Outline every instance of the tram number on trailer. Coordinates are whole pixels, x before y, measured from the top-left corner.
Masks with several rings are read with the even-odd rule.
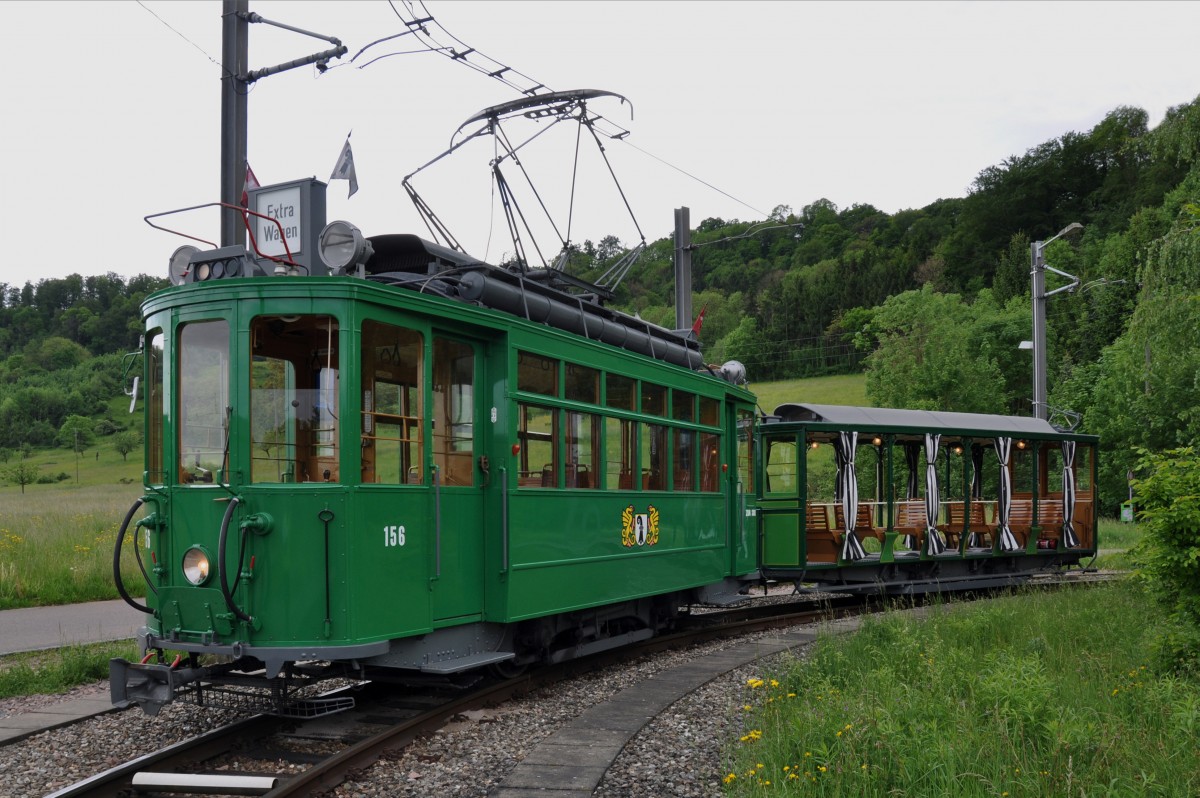
[[[406,531],[404,525],[388,525],[384,527],[384,543],[385,547],[404,546],[406,541]]]

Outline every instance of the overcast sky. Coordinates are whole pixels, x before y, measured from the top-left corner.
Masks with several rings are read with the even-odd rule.
[[[693,227],[707,217],[756,221],[780,204],[797,210],[823,196],[841,207],[867,202],[889,213],[964,194],[979,171],[1068,131],[1087,131],[1120,104],[1144,108],[1156,126],[1168,108],[1200,95],[1195,56],[1200,2],[1116,2],[452,2],[428,0],[426,9],[445,30],[481,53],[556,90],[591,88],[621,93],[631,104],[595,101],[590,107],[633,131],[626,142],[608,142],[605,152],[648,241],[671,235],[674,207],[689,206]],[[0,2],[0,32],[6,68],[0,82],[5,173],[1,281],[13,284],[75,274],[165,275],[168,256],[184,240],[149,228],[143,216],[219,199],[221,2],[135,2]],[[412,36],[377,45],[349,64],[361,47],[404,29],[389,2],[251,2],[249,8],[267,18],[341,39],[350,52],[322,75],[310,65],[260,80],[249,95],[249,162],[264,185],[313,175],[326,181],[350,129],[361,191],[348,201],[345,180],[329,184],[329,218],[347,218],[368,233],[425,232],[399,181],[447,148],[458,126],[482,108],[517,98],[515,90],[433,53],[397,55],[364,66],[373,56],[420,48]],[[512,250],[491,195],[491,143],[480,138],[415,178],[415,187],[470,252],[494,262]],[[591,149],[581,165],[571,237],[576,243],[613,234],[630,245],[639,235]],[[526,148],[528,165],[564,231],[574,131],[561,124]],[[259,24],[250,26],[250,65],[260,69],[326,49],[326,42]],[[177,226],[204,238],[220,237],[215,212],[175,216]]]

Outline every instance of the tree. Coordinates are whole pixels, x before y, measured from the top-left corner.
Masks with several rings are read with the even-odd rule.
[[[941,294],[927,286],[919,291],[909,291],[890,298],[877,308],[867,330],[879,340],[879,346],[867,359],[867,393],[874,405],[900,408],[989,413],[1004,412],[1008,394],[1008,386],[993,349],[1016,348],[1017,341],[995,340],[994,333],[988,334],[980,330],[981,324],[993,329],[1006,314],[1019,312],[996,307],[989,291],[983,291],[975,305],[968,305],[956,294]]]
[[[19,462],[11,466],[6,467],[3,471],[5,478],[9,481],[21,486],[21,492],[24,493],[26,485],[35,483],[39,475],[39,469],[36,465],[26,462]]]
[[[1186,211],[1167,234],[1147,248],[1140,273],[1141,293],[1125,332],[1101,354],[1090,406],[1083,408],[1083,430],[1100,436],[1105,450],[1100,461],[1099,492],[1111,502],[1125,494],[1127,473],[1137,468],[1136,448],[1158,453],[1194,444],[1200,437],[1200,411],[1195,402],[1195,388],[1200,370],[1200,340],[1195,332],[1200,324],[1200,237]],[[1193,191],[1200,191],[1200,170],[1192,175]]]
[[[141,445],[141,436],[137,432],[131,431],[125,431],[114,436],[113,441],[113,448],[122,455],[123,461],[127,461],[127,455],[136,449]]]
[[[71,415],[64,422],[60,428],[56,439],[59,445],[70,449],[78,454],[83,452],[93,443],[94,439],[92,431],[94,423],[91,419],[80,415]]]

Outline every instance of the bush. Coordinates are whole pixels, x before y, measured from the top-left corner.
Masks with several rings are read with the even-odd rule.
[[[111,419],[103,418],[98,421],[93,428],[94,435],[102,436],[108,436],[113,434],[120,429]]]
[[[1139,574],[1151,594],[1166,611],[1173,630],[1160,637],[1160,655],[1164,665],[1178,671],[1198,672],[1196,646],[1200,638],[1200,460],[1192,446],[1159,453],[1152,453],[1139,448],[1139,472],[1149,475],[1134,482],[1135,500],[1139,508],[1139,519],[1145,530],[1145,536],[1135,553]]]

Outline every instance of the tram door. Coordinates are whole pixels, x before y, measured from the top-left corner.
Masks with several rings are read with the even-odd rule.
[[[483,566],[484,520],[480,458],[484,456],[483,445],[485,424],[480,416],[484,383],[481,374],[485,360],[484,343],[442,333],[434,333],[431,371],[432,465],[429,483],[433,490],[435,531],[432,574],[433,623],[470,620],[481,616],[483,608]]]

